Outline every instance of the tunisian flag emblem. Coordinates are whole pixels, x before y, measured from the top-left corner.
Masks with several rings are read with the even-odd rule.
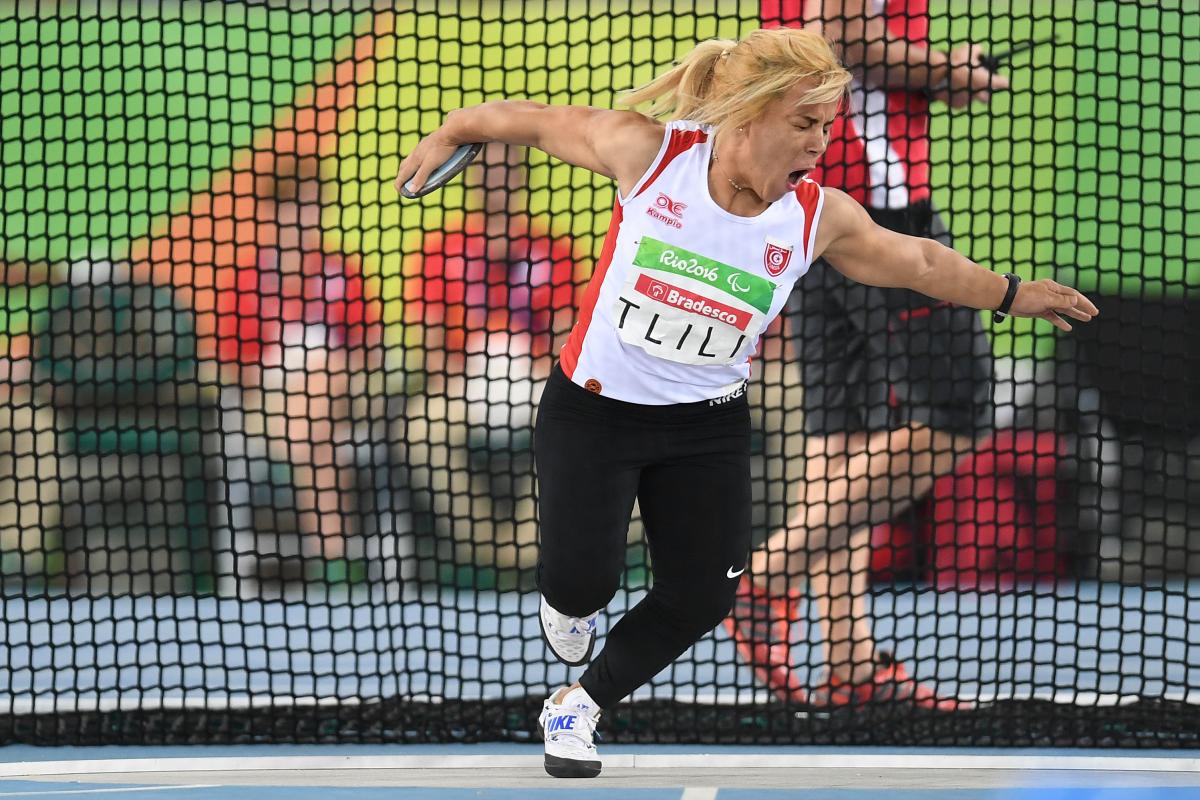
[[[794,247],[768,238],[764,255],[764,263],[767,273],[773,277],[779,275],[787,269]]]

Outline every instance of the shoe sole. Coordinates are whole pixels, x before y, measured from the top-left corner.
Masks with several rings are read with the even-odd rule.
[[[582,666],[588,663],[592,655],[596,639],[596,634],[593,630],[586,652],[580,660],[576,661],[569,661],[558,653],[551,643],[547,634],[544,621],[539,612],[539,627],[542,639],[548,649],[555,657],[560,662],[568,666],[575,667]]]
[[[601,771],[601,761],[584,761],[564,758],[547,754],[545,754],[545,770],[550,776],[558,778],[593,778],[599,775]]]

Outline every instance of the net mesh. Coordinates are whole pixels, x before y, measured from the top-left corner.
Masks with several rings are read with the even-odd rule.
[[[401,158],[452,109],[506,96],[613,108],[619,90],[644,83],[706,39],[801,22],[800,2],[592,3],[312,3],[0,4],[0,589],[0,742],[71,744],[285,741],[458,741],[535,739],[541,700],[569,674],[547,656],[537,625],[535,500],[531,449],[534,409],[598,256],[614,202],[612,182],[530,151],[491,146],[459,180],[419,202],[400,202],[391,185]],[[833,281],[835,272],[815,270],[763,340],[751,384],[755,544],[772,553],[773,590],[794,600],[741,609],[743,623],[786,646],[794,692],[760,681],[722,626],[604,718],[607,741],[1120,746],[1196,746],[1200,573],[1196,323],[1186,311],[1200,261],[1184,227],[1200,196],[1200,14],[1180,2],[990,3],[891,0],[846,56],[904,36],[942,53],[970,41],[999,56],[1012,88],[951,112],[932,77],[927,91],[885,91],[864,79],[825,160],[823,181],[864,201],[881,224],[945,241],[998,272],[1056,279],[1092,293],[1103,315],[1066,336],[1031,320],[1005,321]],[[604,617],[612,621],[642,598],[653,577],[636,513],[621,588]],[[887,675],[867,696],[829,681],[848,672]],[[849,40],[854,20],[826,20]]]

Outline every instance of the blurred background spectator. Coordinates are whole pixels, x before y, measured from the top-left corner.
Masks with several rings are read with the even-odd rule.
[[[403,267],[404,325],[422,332],[416,346],[422,351],[425,391],[408,399],[404,432],[394,437],[402,451],[415,506],[431,520],[439,545],[438,561],[459,566],[525,570],[536,564],[536,533],[531,451],[533,411],[558,351],[573,322],[575,305],[591,272],[590,256],[567,235],[553,236],[547,221],[528,213],[525,150],[492,143],[464,176],[468,196],[465,213],[448,215],[444,229],[426,234],[419,252],[406,257]]]
[[[265,434],[271,461],[290,465],[297,530],[306,541],[301,552],[334,562],[347,556],[347,539],[362,533],[354,528],[356,484],[352,429],[355,419],[368,419],[367,371],[381,368],[381,307],[377,298],[369,298],[357,258],[324,250],[321,223],[321,185],[316,157],[276,156],[273,172],[258,170],[254,195],[254,240],[240,245],[233,264],[218,265],[215,271],[216,360],[222,365],[221,385],[236,388],[248,432]]]

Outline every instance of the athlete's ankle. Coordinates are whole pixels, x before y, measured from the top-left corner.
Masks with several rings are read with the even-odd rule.
[[[562,703],[568,693],[577,688],[581,688],[580,684],[577,682],[570,685],[563,687],[551,696],[551,702],[557,705]]]
[[[843,682],[851,684],[859,684],[871,681],[880,667],[873,645],[865,645],[837,653],[831,654],[829,674]]]

